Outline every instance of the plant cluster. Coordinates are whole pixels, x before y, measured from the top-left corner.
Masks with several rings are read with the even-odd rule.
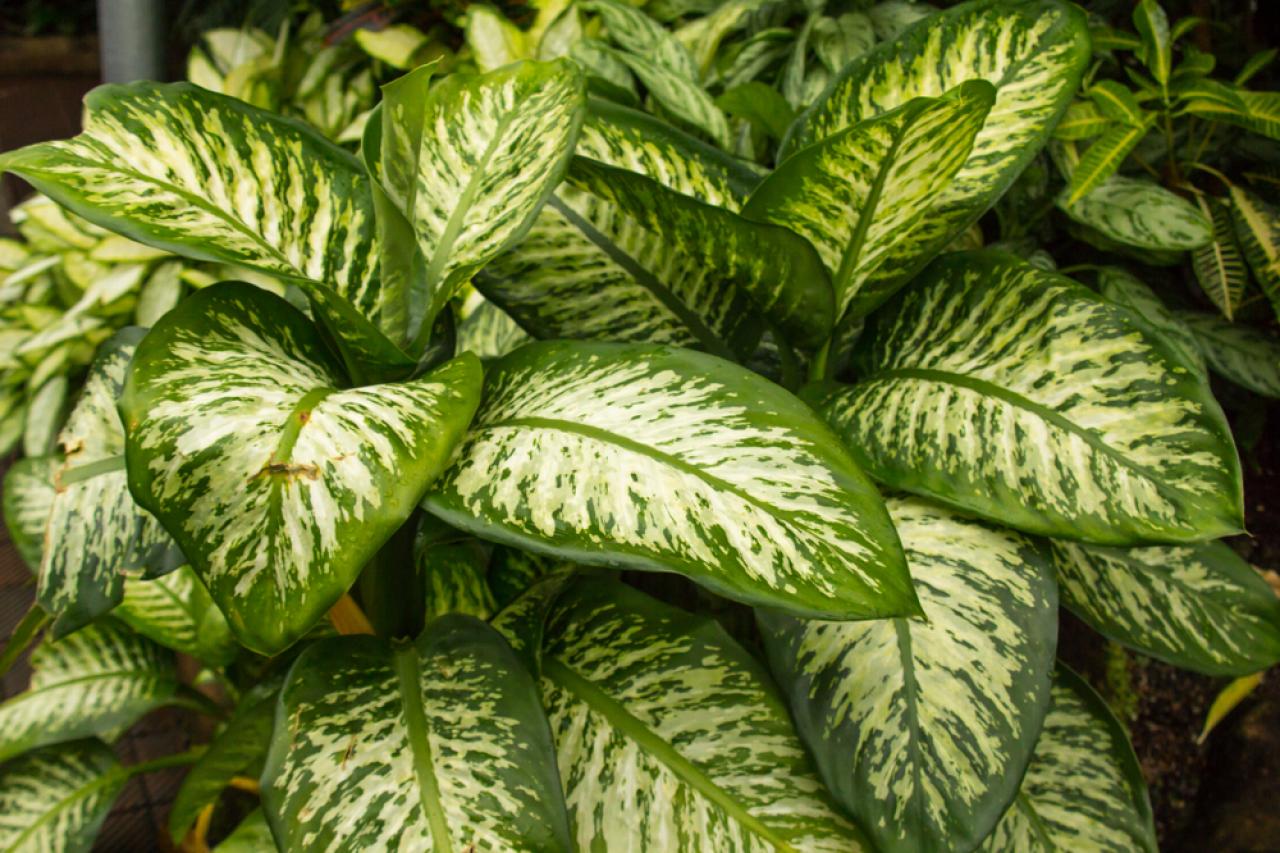
[[[0,165],[40,189],[88,241],[117,234],[218,279],[119,325],[108,318],[70,349],[93,364],[52,448],[37,443],[5,478],[4,516],[37,577],[37,603],[0,661],[0,672],[36,638],[31,688],[0,707],[0,849],[86,849],[126,780],[159,767],[191,764],[169,820],[173,837],[201,849],[225,789],[251,790],[261,801],[219,850],[1155,850],[1148,792],[1123,727],[1089,686],[1056,660],[1060,604],[1113,642],[1203,674],[1246,677],[1280,661],[1280,602],[1257,572],[1222,541],[1245,525],[1240,458],[1205,365],[1241,382],[1209,341],[1249,337],[1251,375],[1280,372],[1267,325],[1245,315],[1244,267],[1272,295],[1280,225],[1266,203],[1275,95],[1220,81],[1152,0],[1139,4],[1133,35],[1099,24],[1066,0],[971,0],[943,11],[909,3],[856,4],[588,0],[544,7],[521,27],[482,5],[467,10],[466,50],[413,68],[382,86],[353,151],[340,145],[360,103],[317,121],[285,53],[252,35],[249,65],[227,59],[228,33],[208,39],[188,84],[105,85],[88,95],[81,135],[0,155]],[[123,766],[105,744],[142,713],[169,704],[219,718],[212,743],[152,763]],[[677,573],[701,587],[694,612],[641,591],[638,572]],[[408,64],[432,39],[405,28],[363,39],[385,65]],[[1055,269],[1055,249],[1091,246],[1080,282]],[[1255,169],[1213,142],[1231,134],[1256,148]],[[203,663],[196,680],[179,679],[172,649]],[[714,617],[745,611],[756,628],[731,634]],[[1222,316],[1186,311],[1208,299]]]

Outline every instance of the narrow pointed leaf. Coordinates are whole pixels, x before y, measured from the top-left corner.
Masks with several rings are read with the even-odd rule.
[[[1131,314],[1072,281],[997,252],[973,252],[942,257],[867,326],[854,361],[860,383],[814,390],[822,411],[863,466],[878,480],[1025,531],[1107,544],[1139,544],[1145,541],[1193,541],[1239,532],[1243,518],[1241,472],[1229,428],[1202,375],[1187,367],[1164,339],[1149,337]]]
[[[1172,67],[1172,53],[1173,39],[1166,14],[1157,0],[1141,0],[1134,9],[1132,16],[1134,25],[1140,35],[1141,45],[1139,56],[1158,83],[1165,86],[1170,78]]]
[[[1177,87],[1177,92],[1183,108],[1193,115],[1211,120],[1235,125],[1273,139],[1280,139],[1280,93],[1252,91],[1207,79],[1196,79]]]
[[[130,578],[125,581],[123,598],[113,615],[140,634],[163,646],[191,656],[209,665],[225,666],[235,658],[238,649],[226,620],[193,570],[185,565],[177,570],[155,579]]]
[[[691,351],[651,346],[550,342],[528,345],[490,368],[483,405],[450,470],[427,496],[423,506],[450,524],[492,540],[595,565],[681,573],[720,594],[748,603],[779,607],[799,615],[856,618],[913,613],[917,608],[894,532],[878,495],[827,428],[805,405],[777,386],[735,365]]]
[[[1092,850],[1101,853],[1155,853],[1157,847],[1151,811],[1143,775],[1123,729],[1102,700],[1083,680],[1060,665],[1051,694],[1051,707],[1017,797],[981,850],[987,853],[1051,853],[1063,850]]]
[[[20,458],[10,466],[4,477],[3,486],[3,515],[11,541],[32,573],[39,573],[45,532],[51,509],[57,493],[54,484],[54,477],[62,459],[56,456]]]
[[[1234,185],[1229,187],[1231,206],[1231,214],[1240,246],[1256,280],[1270,303],[1276,315],[1280,319],[1280,211],[1242,187]]]
[[[1195,312],[1179,312],[1178,317],[1194,336],[1209,366],[1213,372],[1244,388],[1266,397],[1280,399],[1280,341],[1272,332],[1241,324],[1228,322],[1215,315]]]
[[[1112,120],[1132,126],[1138,126],[1146,123],[1146,117],[1134,94],[1122,84],[1108,80],[1096,82],[1087,90],[1087,94],[1102,113]]]
[[[152,709],[171,702],[180,691],[172,659],[164,649],[110,621],[94,624],[58,641],[45,640],[31,655],[32,675],[29,689],[0,704],[0,762],[33,748],[89,736],[110,736]]]
[[[610,579],[583,580],[563,597],[551,624],[543,665],[542,690],[552,728],[577,850],[735,850],[870,851],[856,829],[834,809],[788,719],[786,709],[763,668],[712,620],[672,608]]]
[[[649,92],[653,99],[684,125],[701,131],[722,148],[728,149],[731,144],[727,119],[712,97],[696,82],[673,72],[641,56],[625,52],[604,48],[613,57],[631,70]]]
[[[1113,121],[1100,111],[1095,104],[1090,101],[1077,100],[1071,103],[1053,131],[1053,139],[1072,141],[1088,139],[1098,136],[1112,126]]]
[[[533,680],[501,637],[483,622],[455,614],[435,620],[416,642],[393,645],[373,638],[347,637],[323,641],[308,648],[293,665],[280,700],[275,731],[263,776],[263,805],[275,834],[285,849],[527,850],[554,853],[570,849],[569,826],[557,776],[554,748]]]
[[[607,30],[609,38],[624,51],[642,57],[657,66],[688,80],[696,82],[700,76],[697,64],[688,49],[667,29],[636,7],[613,0],[592,0],[583,4],[584,11],[599,14]]]
[[[278,652],[300,637],[352,585],[362,566],[403,522],[428,484],[441,471],[477,404],[480,381],[479,362],[467,354],[413,381],[343,390],[344,381],[310,322],[287,302],[249,285],[227,283],[201,290],[160,321],[138,348],[120,404],[129,429],[128,460],[130,489],[175,537],[242,644],[267,655]]]
[[[1177,353],[1184,365],[1203,374],[1208,369],[1195,337],[1178,316],[1168,309],[1150,287],[1121,268],[1109,267],[1101,270],[1098,276],[1099,292],[1109,300],[1132,310],[1145,325],[1144,331],[1154,336],[1162,337]]]
[[[1097,230],[1105,237],[1128,247],[1152,250],[1193,250],[1206,245],[1213,240],[1212,223],[1190,202],[1149,180],[1113,175],[1074,203],[1068,205],[1066,192],[1059,196],[1058,207],[1072,219]]]
[[[1045,551],[1020,535],[967,519],[918,499],[888,501],[920,598],[925,618],[847,622],[804,621],[761,610],[757,613],[771,667],[786,694],[799,731],[814,756],[827,788],[875,841],[878,850],[971,850],[989,833],[1014,795],[1047,711],[1057,632],[1057,591]]]
[[[1100,186],[1117,172],[1129,154],[1146,135],[1154,124],[1156,118],[1154,113],[1137,125],[1117,125],[1109,129],[1092,142],[1072,171],[1062,202],[1064,206],[1074,205]]]
[[[909,239],[920,220],[929,214],[938,192],[964,164],[995,96],[993,86],[975,79],[936,99],[920,98],[825,138],[784,161],[753,193],[742,213],[748,217],[782,225],[807,238],[817,249],[832,278],[836,295],[836,319],[851,309],[856,316],[867,313],[891,294],[885,283],[897,278],[898,269],[884,269],[888,259],[898,263],[904,257],[899,242]]]
[[[1203,291],[1227,320],[1232,320],[1236,310],[1242,300],[1249,281],[1247,268],[1234,232],[1230,207],[1219,199],[1198,195],[1196,199],[1201,211],[1212,223],[1213,239],[1204,246],[1193,251],[1192,258],[1193,271]]]
[[[0,851],[7,853],[88,853],[93,847],[98,831],[121,790],[129,778],[110,749],[98,740],[80,740],[36,751],[6,765],[0,773]]]

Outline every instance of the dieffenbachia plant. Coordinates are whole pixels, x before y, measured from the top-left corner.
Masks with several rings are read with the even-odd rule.
[[[1037,164],[1087,70],[1090,40],[1083,14],[1062,0],[975,0],[936,14],[891,3],[837,16],[812,7],[785,40],[737,0],[669,30],[660,11],[597,0],[547,5],[527,31],[476,5],[466,23],[478,74],[427,63],[386,84],[352,154],[307,125],[199,86],[137,83],[92,92],[81,135],[0,155],[0,162],[96,229],[189,259],[239,268],[107,338],[99,330],[85,388],[45,443],[7,475],[4,510],[15,542],[38,576],[38,604],[15,636],[42,640],[31,689],[0,706],[0,845],[85,847],[125,779],[150,765],[121,766],[103,745],[149,709],[172,704],[221,717],[210,745],[161,761],[193,764],[168,820],[173,839],[201,846],[226,787],[260,796],[225,849],[890,851],[1062,849],[1082,838],[1104,850],[1154,849],[1147,795],[1123,731],[1089,689],[1056,662],[1059,603],[1111,640],[1204,674],[1247,675],[1280,660],[1280,601],[1221,538],[1244,527],[1240,462],[1205,369],[1232,364],[1265,388],[1238,335],[1170,311],[1137,277],[1109,268],[1095,291],[1053,270],[1050,257],[980,249],[973,225]],[[743,112],[771,62],[781,63],[783,113],[754,108],[779,156],[743,160]],[[1246,263],[1269,264],[1267,217],[1239,212]],[[674,588],[645,572],[683,575],[698,614],[642,592]],[[203,694],[177,675],[172,650],[199,661]],[[362,41],[405,65],[400,30]],[[213,83],[225,34],[209,40],[200,78]],[[1197,258],[1197,269],[1241,269],[1224,255]]]

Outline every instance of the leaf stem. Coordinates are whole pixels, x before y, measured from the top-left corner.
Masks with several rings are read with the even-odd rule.
[[[37,604],[33,603],[14,629],[9,640],[0,656],[0,677],[4,676],[27,648],[31,645],[41,630],[50,620],[49,615]]]
[[[371,635],[375,633],[373,627],[365,613],[348,593],[344,593],[328,612],[329,619],[339,634],[346,635],[367,634]]]

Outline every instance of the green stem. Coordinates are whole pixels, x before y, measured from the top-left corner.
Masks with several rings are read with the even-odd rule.
[[[155,771],[193,764],[201,758],[208,749],[207,745],[198,745],[184,752],[170,755],[126,767],[124,769],[128,776],[131,777]]]
[[[832,342],[832,338],[828,338],[818,350],[810,364],[809,369],[809,381],[821,381],[828,378],[830,350]]]
[[[60,486],[65,487],[104,474],[125,470],[126,462],[124,455],[109,457],[66,469],[59,474],[57,481]]]

